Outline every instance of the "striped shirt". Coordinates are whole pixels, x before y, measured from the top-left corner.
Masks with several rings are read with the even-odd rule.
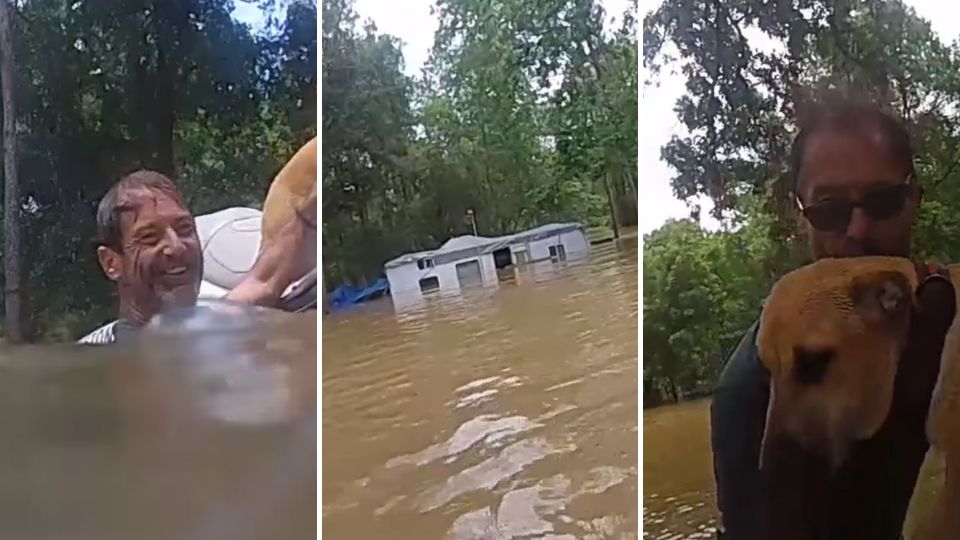
[[[78,340],[78,344],[97,345],[102,345],[111,344],[116,342],[116,332],[115,332],[118,321],[113,321],[95,330],[82,338]]]
[[[120,342],[127,342],[136,335],[139,329],[138,327],[122,319],[119,319],[104,325],[78,340],[77,344],[94,345],[103,345],[114,344]]]

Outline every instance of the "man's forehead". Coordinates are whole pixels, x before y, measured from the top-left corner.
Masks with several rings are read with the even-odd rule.
[[[185,213],[188,213],[178,193],[168,191],[155,188],[144,187],[122,189],[118,194],[118,205],[127,210],[137,211],[147,208],[158,210],[164,210],[167,212],[179,210]]]
[[[807,141],[803,158],[806,163],[827,159],[842,159],[851,157],[845,151],[852,146],[872,155],[862,157],[873,160],[878,153],[882,157],[888,156],[891,152],[891,141],[880,129],[872,129],[865,126],[860,128],[822,130],[811,134]]]
[[[174,218],[192,217],[180,200],[178,194],[167,193],[163,190],[146,187],[139,187],[122,190],[118,195],[118,207],[122,209],[120,213],[120,222],[122,227],[126,228],[139,224]]]
[[[830,191],[834,189],[851,187],[851,181],[861,187],[867,188],[888,183],[899,179],[906,174],[897,157],[893,155],[889,139],[880,130],[858,130],[854,131],[827,131],[819,132],[810,137],[804,153],[800,181],[806,191]]]

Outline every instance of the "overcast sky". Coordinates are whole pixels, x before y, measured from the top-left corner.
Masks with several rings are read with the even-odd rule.
[[[254,2],[243,0],[237,0],[234,4],[233,18],[239,21],[250,25],[254,31],[258,30],[263,23],[264,18],[261,10]]]
[[[430,12],[434,0],[355,0],[355,9],[361,20],[372,19],[379,32],[393,35],[402,40],[406,71],[410,75],[417,75],[428,58],[437,26],[437,20]],[[619,25],[619,16],[628,8],[629,0],[600,0],[600,4],[604,7],[607,17],[616,16],[618,20],[613,24]]]

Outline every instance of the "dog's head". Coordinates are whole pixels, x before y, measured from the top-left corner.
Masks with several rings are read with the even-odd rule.
[[[757,339],[759,357],[771,374],[770,397],[761,455],[761,467],[769,457],[770,442],[779,437],[786,437],[824,458],[833,470],[842,463],[852,443],[871,437],[879,430],[890,410],[900,354],[907,343],[917,284],[916,272],[912,263],[904,259],[871,257],[852,259],[827,259],[802,268],[783,277],[772,290],[762,314]]]

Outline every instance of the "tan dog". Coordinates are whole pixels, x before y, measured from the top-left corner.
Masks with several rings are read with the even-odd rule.
[[[852,259],[826,259],[792,272],[780,280],[772,290],[763,312],[757,337],[758,354],[771,375],[770,398],[761,456],[763,463],[769,440],[784,435],[823,457],[834,470],[844,461],[852,445],[877,433],[890,412],[900,355],[907,341],[918,282],[915,265],[906,259],[872,257]],[[936,386],[927,419],[927,431],[934,455],[944,460],[945,481],[931,515],[921,519],[923,532],[914,538],[960,538],[960,363],[960,312],[947,333]],[[951,279],[960,292],[960,266],[950,267]]]
[[[907,260],[858,259],[855,266],[844,260],[828,259],[788,274],[775,285],[762,314],[757,338],[758,354],[771,374],[771,393],[765,441],[783,431],[813,450],[825,455],[834,467],[841,462],[851,441],[870,437],[879,429],[890,407],[898,358],[907,336],[912,295],[916,282],[912,264]]]
[[[317,140],[315,136],[299,149],[273,180],[264,202],[261,231],[261,251],[273,242],[286,224],[295,218],[298,212],[309,214],[316,221],[317,173]],[[316,249],[313,241],[312,248],[304,251],[302,261],[298,262],[296,276],[302,276],[316,267]]]

